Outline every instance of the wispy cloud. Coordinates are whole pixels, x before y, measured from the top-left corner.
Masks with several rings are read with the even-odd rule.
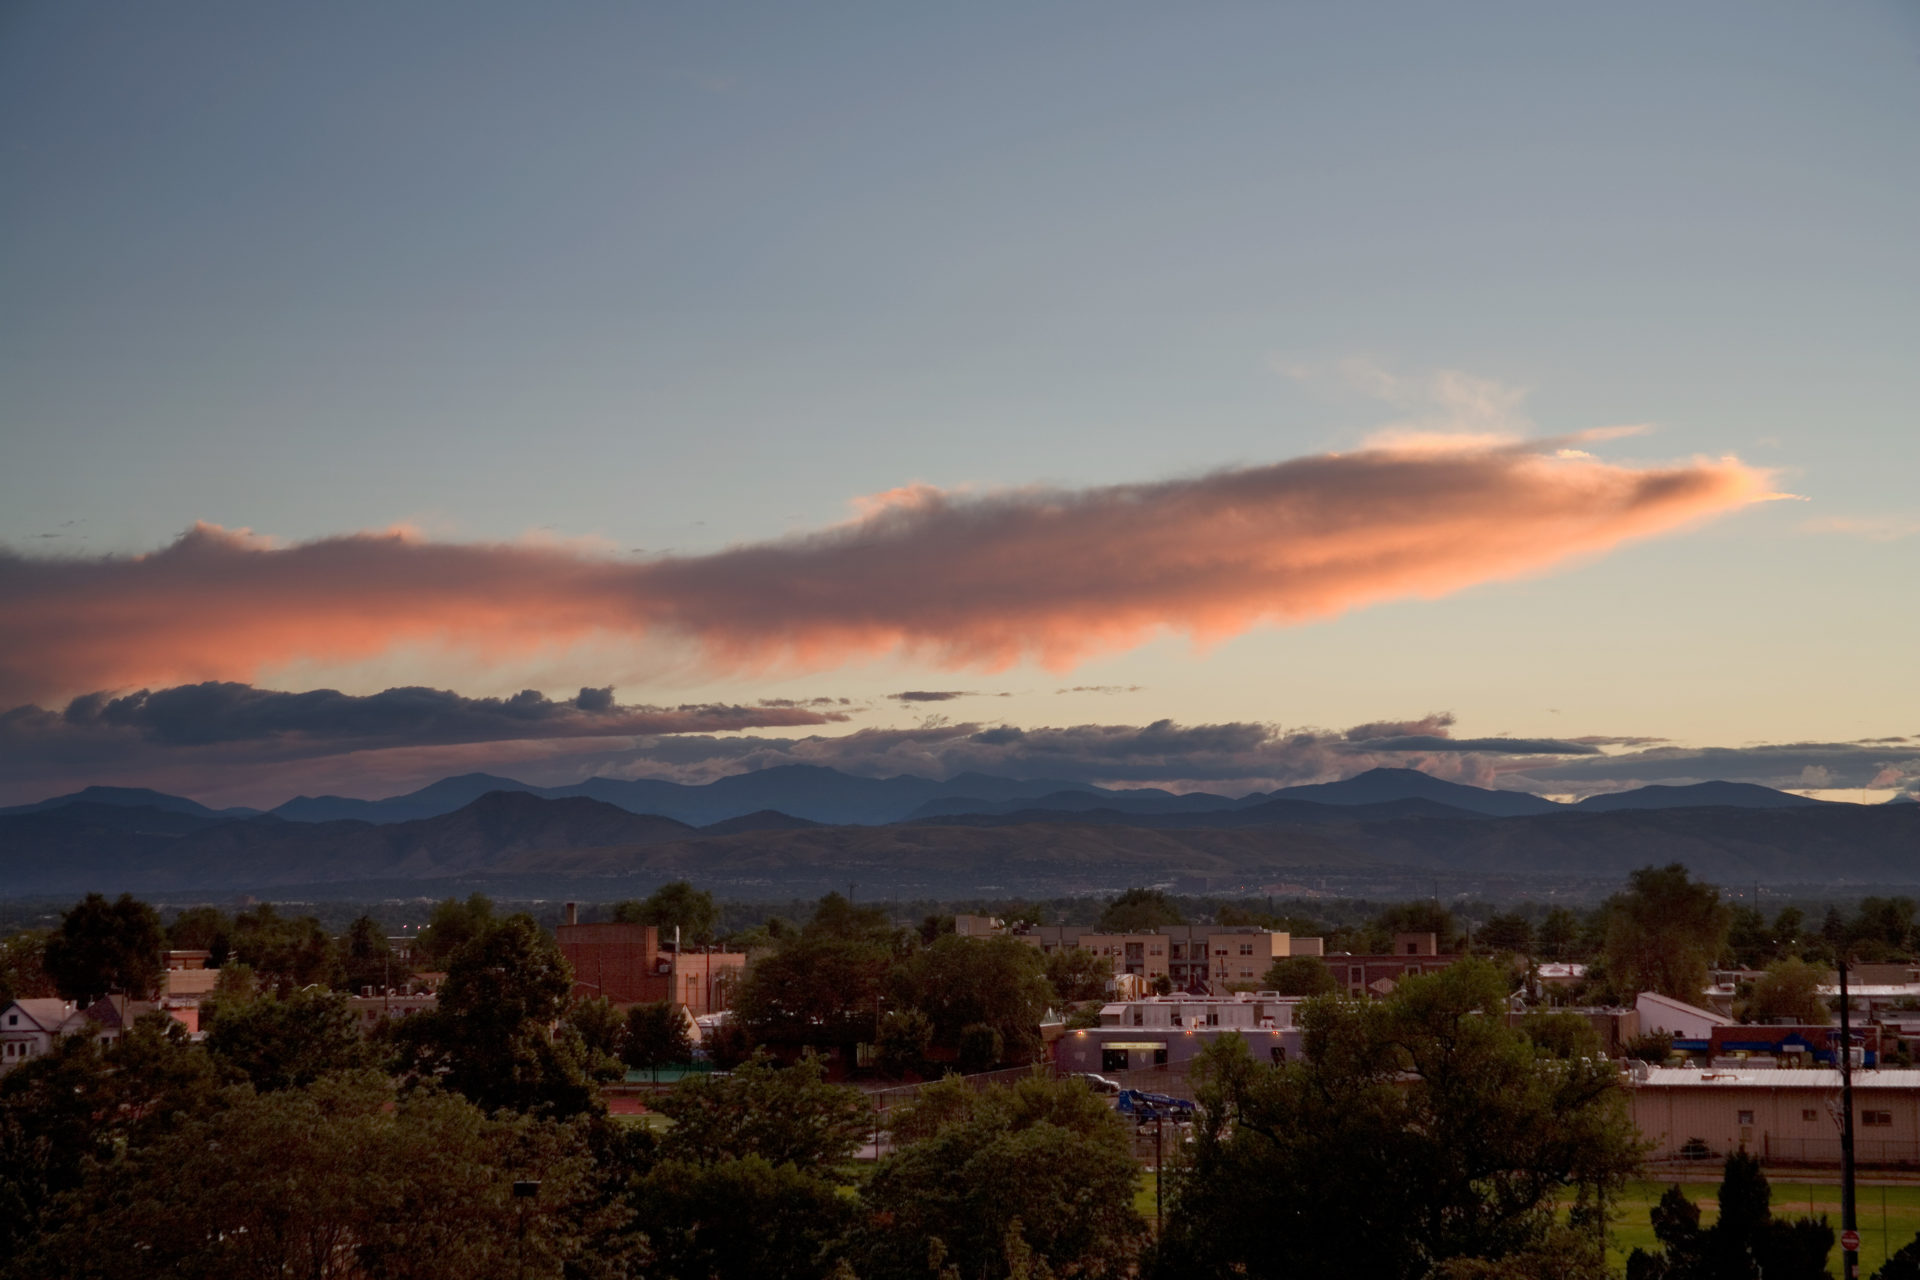
[[[1030,659],[1056,670],[1175,631],[1207,645],[1261,625],[1299,624],[1390,599],[1438,597],[1477,583],[1532,574],[1773,497],[1767,473],[1727,458],[1637,468],[1509,446],[1446,450],[1377,448],[1149,484],[968,495],[918,487],[888,495],[851,521],[810,535],[639,564],[556,544],[451,544],[404,531],[344,535],[286,546],[202,523],[164,549],[140,556],[58,557],[0,553],[0,702],[65,696],[92,689],[252,679],[296,661],[326,668],[414,647],[485,663],[609,637],[629,641],[657,633],[689,642],[709,670],[814,669],[895,652],[951,668],[999,669]]]
[[[1833,534],[1857,537],[1872,541],[1887,542],[1920,535],[1920,515],[1893,515],[1861,517],[1825,517],[1810,519],[1800,524],[1802,531],[1823,534]]]

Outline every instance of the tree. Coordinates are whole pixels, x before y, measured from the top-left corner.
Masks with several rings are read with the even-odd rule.
[[[1443,952],[1453,951],[1458,931],[1452,912],[1431,899],[1396,904],[1387,908],[1373,919],[1370,929],[1376,951],[1390,950],[1394,935],[1403,933],[1434,934],[1439,948]]]
[[[623,1059],[627,1041],[627,1020],[606,996],[575,1000],[566,1016],[566,1024],[578,1038],[589,1059],[589,1072],[597,1081],[613,1081],[624,1077],[627,1065]]]
[[[1046,976],[1058,1000],[1067,1003],[1101,998],[1106,992],[1113,975],[1112,959],[1077,946],[1055,950],[1045,956]]]
[[[928,1087],[894,1127],[894,1136],[906,1144],[878,1164],[862,1192],[871,1214],[852,1245],[854,1268],[866,1280],[927,1277],[930,1242],[937,1242],[940,1261],[967,1277],[1011,1277],[1023,1257],[1034,1273],[1113,1278],[1127,1273],[1145,1237],[1145,1225],[1132,1207],[1137,1175],[1125,1126],[1101,1100],[1077,1083],[1033,1077],[1011,1088],[975,1092],[954,1082]]]
[[[50,1278],[111,1275],[126,1280],[208,1280],[226,1276],[396,1277],[442,1280],[517,1274],[523,1255],[530,1274],[558,1276],[563,1261],[585,1260],[587,1238],[616,1212],[597,1197],[583,1130],[510,1116],[490,1118],[462,1099],[430,1089],[395,1098],[389,1081],[370,1074],[329,1078],[310,1088],[229,1097],[227,1106],[193,1119],[169,1136],[98,1168],[69,1206],[65,1221],[28,1257],[26,1273]],[[520,1177],[540,1181],[539,1196],[516,1202],[511,1185]]]
[[[0,1231],[0,1257],[16,1255],[29,1242],[57,1227],[59,1200],[81,1188],[89,1166],[110,1164],[119,1152],[147,1146],[219,1104],[218,1083],[210,1057],[189,1043],[184,1028],[162,1013],[142,1017],[110,1046],[83,1034],[59,1038],[48,1054],[21,1063],[0,1077]],[[35,1275],[29,1265],[15,1274]]]
[[[1920,1280],[1920,1234],[1916,1234],[1914,1238],[1891,1255],[1874,1275],[1871,1280]]]
[[[1707,983],[1710,967],[1725,948],[1731,916],[1714,885],[1693,880],[1685,867],[1676,863],[1660,869],[1646,867],[1631,874],[1628,890],[1611,898],[1607,904],[1606,969],[1623,995],[1648,991],[1696,1004]]]
[[[283,994],[307,985],[337,985],[339,966],[332,938],[316,918],[310,915],[293,918],[283,917],[269,902],[235,916],[232,958],[248,965],[263,984],[270,984]]]
[[[401,1049],[401,1070],[418,1081],[436,1077],[488,1111],[503,1108],[571,1116],[597,1106],[587,1050],[572,1027],[551,1030],[566,1011],[572,984],[572,970],[554,942],[528,915],[518,914],[492,923],[452,953],[436,1009],[400,1020],[392,1033]]]
[[[49,934],[40,930],[24,930],[0,942],[0,1006],[18,999],[51,997],[57,994],[56,984],[45,968],[45,952]]]
[[[675,1122],[659,1142],[662,1158],[702,1165],[757,1156],[774,1165],[792,1164],[803,1170],[826,1171],[846,1161],[872,1130],[872,1115],[863,1094],[852,1088],[826,1083],[824,1063],[809,1053],[792,1067],[780,1068],[764,1055],[757,1055],[724,1077],[688,1077],[654,1107]]]
[[[897,1007],[921,1010],[933,1025],[933,1046],[959,1054],[973,1028],[985,1029],[972,1035],[974,1066],[983,1071],[999,1061],[1027,1062],[1041,1051],[1039,1022],[1054,992],[1045,976],[1045,959],[1038,950],[1010,937],[977,938],[945,935],[892,968],[887,985]],[[979,1055],[998,1046],[983,1064]]]
[[[1505,1023],[1505,977],[1492,964],[1468,959],[1435,974],[1408,978],[1383,1002],[1318,999],[1301,1007],[1307,1060],[1278,1066],[1256,1061],[1240,1037],[1223,1037],[1203,1055],[1201,1106],[1191,1161],[1172,1180],[1175,1207],[1149,1273],[1167,1277],[1236,1272],[1259,1276],[1345,1274],[1408,1280],[1470,1263],[1510,1265],[1556,1241],[1556,1204],[1569,1191],[1583,1221],[1634,1165],[1637,1145],[1616,1071],[1603,1059],[1551,1056]],[[1598,1254],[1590,1232],[1572,1238]]]
[[[1536,936],[1537,950],[1543,959],[1559,962],[1567,961],[1572,957],[1580,935],[1580,924],[1573,912],[1564,907],[1553,907],[1546,915]]]
[[[176,950],[204,950],[210,952],[208,967],[218,968],[223,964],[231,948],[232,920],[223,912],[213,906],[197,906],[183,909],[167,927],[169,946]]]
[[[732,1002],[734,1018],[754,1041],[792,1046],[848,1047],[875,1036],[886,977],[904,941],[880,910],[855,906],[837,894],[829,894],[819,903],[812,919],[798,934],[783,940],[778,951],[750,966]]]
[[[1848,932],[1854,944],[1875,943],[1889,954],[1903,956],[1911,954],[1916,930],[1915,919],[1916,904],[1913,899],[1902,896],[1887,898],[1868,896],[1861,901],[1858,915]]]
[[[922,1011],[910,1008],[889,1012],[884,1016],[876,1045],[879,1067],[888,1075],[898,1077],[911,1073],[926,1074],[929,1069],[928,1057],[934,1034],[933,1024]]]
[[[338,978],[343,989],[351,992],[402,986],[413,976],[412,966],[396,959],[381,924],[363,913],[351,923],[339,946],[340,968]]]
[[[1836,1237],[1826,1218],[1774,1219],[1770,1209],[1770,1187],[1755,1156],[1743,1151],[1728,1156],[1718,1194],[1719,1215],[1713,1227],[1702,1229],[1698,1208],[1674,1185],[1650,1214],[1655,1234],[1662,1247],[1658,1254],[1636,1249],[1627,1261],[1629,1280],[1746,1280],[1763,1276],[1770,1280],[1827,1280],[1826,1261]]]
[[[640,1070],[655,1070],[659,1067],[686,1063],[692,1059],[693,1045],[681,1007],[668,1002],[633,1005],[627,1012],[622,1056],[626,1066]]]
[[[346,996],[318,989],[301,989],[282,997],[271,995],[249,1001],[213,1004],[214,1014],[206,1038],[206,1048],[217,1062],[261,1092],[303,1087],[330,1073],[371,1066],[371,1055]]]
[[[156,911],[125,892],[111,904],[99,893],[91,893],[63,915],[61,926],[46,941],[43,960],[45,971],[63,997],[88,1004],[111,992],[122,992],[136,999],[143,999],[158,987],[163,971],[162,953],[166,947],[166,938]]]
[[[1748,1020],[1761,1023],[1782,1020],[1809,1025],[1825,1025],[1829,1019],[1829,1008],[1819,989],[1828,977],[1822,970],[1797,957],[1775,962],[1755,981],[1753,996],[1747,1007]]]
[[[764,1280],[769,1277],[824,1280],[836,1274],[833,1248],[854,1219],[854,1205],[832,1182],[793,1164],[775,1164],[762,1156],[752,1155],[711,1164],[668,1159],[654,1166],[633,1188],[634,1226],[645,1237],[644,1274],[661,1280]]]
[[[1275,960],[1262,978],[1262,987],[1285,996],[1313,996],[1329,994],[1337,990],[1338,984],[1331,970],[1323,960],[1314,956],[1292,956]]]
[[[1147,933],[1165,925],[1177,925],[1185,922],[1181,913],[1161,890],[1130,888],[1108,904],[1099,918],[1095,931],[1108,934]]]
[[[444,968],[458,949],[484,932],[496,922],[491,899],[474,892],[464,903],[452,898],[445,899],[436,905],[419,939],[417,951],[434,968]]]
[[[664,884],[645,900],[626,900],[615,905],[613,916],[616,922],[652,925],[660,928],[663,941],[671,941],[673,926],[680,926],[683,943],[704,945],[712,941],[719,919],[719,911],[710,893],[694,889],[690,882],[683,880]]]
[[[1779,957],[1779,944],[1773,929],[1762,913],[1752,906],[1738,905],[1730,908],[1727,947],[1728,958],[1737,966],[1746,968],[1759,967],[1767,964]]]
[[[1479,946],[1490,952],[1497,953],[1531,954],[1533,947],[1533,930],[1528,920],[1517,912],[1495,914],[1478,930],[1475,940]]]

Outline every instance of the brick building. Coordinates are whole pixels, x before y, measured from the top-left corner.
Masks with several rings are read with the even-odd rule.
[[[576,995],[586,998],[605,996],[618,1006],[669,1001],[683,1005],[696,1016],[729,1008],[732,991],[744,973],[748,957],[742,953],[687,948],[676,953],[670,943],[663,945],[657,926],[615,923],[578,923],[575,904],[567,904],[567,922],[555,930],[559,948],[574,970]]]

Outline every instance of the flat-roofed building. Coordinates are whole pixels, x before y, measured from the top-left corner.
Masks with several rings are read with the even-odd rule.
[[[1165,976],[1175,989],[1223,993],[1229,984],[1258,984],[1274,961],[1296,955],[1321,954],[1320,938],[1293,938],[1289,933],[1248,926],[1195,925],[1167,925],[1154,930],[1132,933],[1104,933],[1088,926],[1033,926],[1014,932],[1013,936],[1046,952],[1078,947],[1112,960],[1115,975],[1136,975],[1148,983]]]
[[[621,923],[577,923],[573,904],[568,904],[569,920],[555,930],[559,948],[574,970],[575,993],[585,999],[603,995],[617,1005],[671,1001],[685,1006],[696,1016],[726,1008],[749,960],[745,953],[685,947],[676,954],[670,945],[663,947],[657,926]]]
[[[1652,1144],[1651,1157],[1716,1159],[1742,1148],[1769,1163],[1839,1164],[1840,1158],[1840,1072],[1829,1068],[1638,1068],[1632,1074],[1632,1115],[1642,1138]],[[1852,1073],[1856,1159],[1865,1164],[1920,1164],[1920,1070],[1859,1070]]]
[[[1057,1069],[1069,1072],[1112,1072],[1146,1070],[1161,1066],[1177,1072],[1223,1034],[1241,1034],[1260,1059],[1278,1062],[1300,1053],[1300,1033],[1294,1025],[1293,1013],[1300,1000],[1270,992],[1240,993],[1227,997],[1171,996],[1109,1003],[1101,1009],[1099,1027],[1065,1031],[1053,1048]]]

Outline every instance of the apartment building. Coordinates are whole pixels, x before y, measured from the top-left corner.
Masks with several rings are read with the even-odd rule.
[[[1296,955],[1321,955],[1323,947],[1321,938],[1293,938],[1289,933],[1250,927],[1207,925],[1172,925],[1141,933],[1103,933],[1089,926],[1031,926],[1013,931],[1013,936],[1046,952],[1078,947],[1111,959],[1116,975],[1137,975],[1148,983],[1165,976],[1176,989],[1222,993],[1228,984],[1258,983],[1274,961]]]
[[[1101,1009],[1099,1027],[1067,1030],[1053,1047],[1057,1069],[1068,1072],[1123,1072],[1163,1067],[1176,1073],[1223,1034],[1243,1035],[1256,1055],[1276,1063],[1300,1054],[1301,1038],[1292,1016],[1300,1000],[1266,992],[1241,992],[1228,997],[1201,997],[1182,995],[1109,1003]]]

